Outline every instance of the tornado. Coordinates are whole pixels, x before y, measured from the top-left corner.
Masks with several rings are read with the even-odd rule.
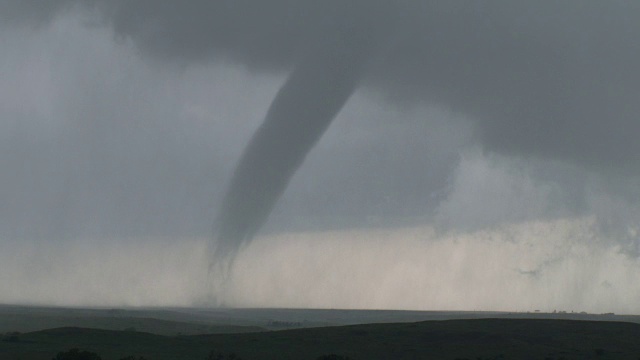
[[[215,240],[214,261],[233,258],[240,248],[251,240],[264,223],[293,176],[311,150],[321,137],[357,87],[376,43],[376,37],[368,27],[342,26],[314,41],[293,69],[273,100],[261,125],[254,134],[241,157],[224,198],[214,225]]]

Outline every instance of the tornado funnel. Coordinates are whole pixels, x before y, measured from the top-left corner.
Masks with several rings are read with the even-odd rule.
[[[215,223],[215,258],[219,259],[234,255],[242,245],[250,241],[267,219],[274,206],[296,171],[354,91],[358,84],[375,42],[373,34],[365,29],[346,26],[315,42],[301,59],[275,97],[262,124],[255,133],[245,150],[235,170]]]

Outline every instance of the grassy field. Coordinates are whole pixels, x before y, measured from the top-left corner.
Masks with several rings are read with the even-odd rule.
[[[583,320],[590,321],[615,321],[640,323],[640,316],[630,315],[595,314],[558,312],[554,313],[533,312],[527,313],[459,311],[421,311],[375,310],[316,309],[222,308],[85,308],[0,305],[0,334],[12,331],[27,332],[62,327],[78,327],[111,330],[134,329],[138,331],[162,335],[193,335],[200,334],[254,332],[265,330],[282,330],[286,329],[379,323],[395,323],[440,320],[498,318]]]
[[[77,327],[110,330],[122,330],[144,332],[162,335],[183,335],[251,332],[266,331],[263,327],[257,325],[265,322],[236,320],[221,315],[215,316],[201,316],[198,312],[161,309],[95,309],[16,306],[0,306],[0,334],[11,332],[28,332],[63,327]]]
[[[474,319],[462,320],[430,321],[413,323],[372,324],[332,327],[323,327],[253,333],[168,336],[132,331],[119,331],[77,328],[60,328],[20,334],[15,340],[0,342],[0,359],[50,359],[59,351],[75,347],[100,354],[104,360],[117,359],[129,355],[143,356],[149,360],[176,359],[204,359],[212,349],[225,354],[233,353],[245,360],[258,359],[315,359],[321,355],[334,353],[354,359],[479,359],[640,359],[640,324],[621,322],[560,320],[548,319]]]

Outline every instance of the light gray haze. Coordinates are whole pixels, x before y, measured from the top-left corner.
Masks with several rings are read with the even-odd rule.
[[[73,304],[283,306],[443,309],[530,310],[534,308],[599,311],[640,312],[640,166],[640,3],[634,0],[534,1],[231,0],[227,1],[34,1],[0,0],[0,273],[0,302]],[[207,268],[230,260],[224,279]]]

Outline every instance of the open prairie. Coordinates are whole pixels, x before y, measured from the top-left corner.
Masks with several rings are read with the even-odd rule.
[[[451,312],[327,310],[286,309],[83,309],[2,307],[0,322],[5,335],[0,343],[0,359],[51,359],[59,352],[74,348],[95,352],[105,360],[141,355],[146,359],[205,359],[211,351],[227,355],[235,354],[242,359],[316,359],[323,355],[336,354],[354,359],[635,359],[640,358],[640,327],[637,316],[574,314]],[[21,331],[11,336],[8,332]],[[47,329],[35,330],[36,326]]]

